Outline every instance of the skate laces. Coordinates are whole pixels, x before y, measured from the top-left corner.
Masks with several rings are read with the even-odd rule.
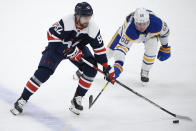
[[[80,96],[79,96],[75,97],[75,98],[78,105],[82,105],[82,97]]]
[[[22,98],[23,99],[18,100],[18,106],[21,108],[28,102]]]
[[[141,76],[144,77],[148,77],[149,71],[143,70],[141,70]]]

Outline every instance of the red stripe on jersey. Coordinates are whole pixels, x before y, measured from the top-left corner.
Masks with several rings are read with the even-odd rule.
[[[59,38],[55,38],[48,33],[50,32],[47,32],[47,36],[48,40],[62,40]]]
[[[91,84],[92,83],[88,83],[84,81],[80,78],[79,82],[81,86],[82,86],[86,88],[90,88]]]
[[[35,87],[32,83],[28,81],[26,85],[31,91],[36,92],[38,88]]]
[[[94,50],[95,53],[99,53],[107,51],[106,50],[105,46],[103,49],[98,50]]]

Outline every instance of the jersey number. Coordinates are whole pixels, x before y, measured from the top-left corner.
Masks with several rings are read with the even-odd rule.
[[[61,34],[61,32],[63,29],[61,25],[57,22],[57,24],[56,22],[53,26],[55,31],[59,34]]]
[[[100,33],[97,37],[97,39],[100,45],[103,41],[101,36]]]
[[[122,38],[121,37],[121,42],[125,43],[126,44],[130,43],[129,42],[129,41],[125,36],[124,34]]]

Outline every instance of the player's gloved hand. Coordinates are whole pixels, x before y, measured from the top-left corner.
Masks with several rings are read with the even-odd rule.
[[[170,46],[168,46],[168,43],[167,45],[163,45],[161,46],[159,51],[158,54],[157,58],[161,61],[164,61],[168,59],[171,55]]]
[[[122,71],[123,71],[123,67],[121,66],[123,66],[123,62],[119,61],[116,61],[114,65],[115,79],[117,79]]]
[[[105,79],[113,84],[115,83],[115,75],[114,68],[109,65],[110,66],[103,66],[103,71],[105,75]]]
[[[81,59],[84,54],[83,55],[82,51],[77,47],[76,46],[74,50],[70,52],[68,50],[69,53],[67,55],[68,58],[73,61],[79,62],[83,61]]]

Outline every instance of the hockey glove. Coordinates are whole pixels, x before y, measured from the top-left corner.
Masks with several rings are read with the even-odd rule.
[[[123,71],[123,67],[121,66],[123,66],[123,62],[119,61],[116,61],[114,65],[115,77],[115,79],[117,79],[122,71]]]
[[[104,67],[103,66],[103,71],[105,75],[105,79],[113,84],[115,83],[115,75],[114,68],[109,65],[110,66]]]
[[[168,43],[167,45],[163,45],[161,46],[159,51],[158,54],[157,58],[161,61],[164,61],[168,59],[171,55],[170,50],[170,46],[168,46]]]
[[[70,60],[78,62],[81,62],[81,57],[84,55],[81,50],[77,47],[75,47],[75,48],[71,53],[67,54],[67,56]]]

